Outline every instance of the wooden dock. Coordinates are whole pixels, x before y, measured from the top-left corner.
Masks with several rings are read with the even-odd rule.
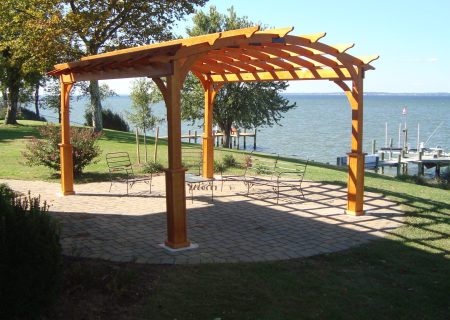
[[[257,129],[248,132],[245,130],[242,132],[238,130],[232,131],[230,135],[231,139],[230,144],[230,148],[236,147],[234,148],[240,149],[240,143],[242,138],[243,145],[243,149],[247,149],[247,138],[253,138],[253,149],[256,149],[256,143]],[[201,141],[203,135],[196,130],[189,130],[188,133],[181,135],[181,139],[188,140],[188,143],[199,143],[199,139]],[[214,132],[213,135],[216,146],[223,145],[224,132]],[[159,138],[163,139],[167,139],[169,137],[165,136]]]
[[[396,167],[397,171],[397,175],[404,174],[408,174],[409,166],[412,165],[417,165],[418,169],[418,175],[424,175],[425,168],[429,169],[431,168],[435,168],[435,174],[438,178],[441,173],[441,169],[445,167],[450,167],[450,155],[426,154],[414,152],[409,153],[403,150],[398,150],[398,148],[383,148],[374,153],[365,157],[370,159],[370,161],[366,163],[366,169],[374,169],[377,173],[379,170],[384,173],[384,167]],[[337,157],[337,165],[342,166],[348,165],[346,157]]]
[[[428,169],[435,168],[435,174],[438,178],[441,172],[441,168],[450,166],[450,157],[443,156],[439,157],[418,155],[409,158],[407,153],[404,157],[399,153],[397,159],[384,160],[379,162],[378,166],[381,168],[385,166],[396,167],[397,169],[397,175],[402,174],[408,174],[408,166],[412,164],[418,166],[418,175],[423,175],[426,167]]]

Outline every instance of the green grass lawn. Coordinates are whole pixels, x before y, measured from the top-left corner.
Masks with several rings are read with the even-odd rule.
[[[102,316],[104,311],[123,302],[114,299],[116,293],[130,295],[139,288],[139,298],[132,303],[125,299],[126,318],[147,319],[450,319],[450,191],[412,184],[373,174],[366,174],[366,190],[382,193],[400,203],[406,214],[406,225],[393,231],[388,238],[372,242],[343,252],[287,261],[258,263],[218,264],[191,266],[146,266],[130,264],[113,264],[111,273],[125,275],[126,281],[118,281],[121,277],[107,277],[105,298],[92,311],[92,315]],[[14,127],[0,126],[0,152],[2,159],[0,178],[35,179],[55,179],[46,168],[28,168],[20,163],[20,153],[28,136],[37,132],[33,122],[22,122],[24,126]],[[74,294],[73,287],[79,288],[79,284],[94,279],[105,279],[105,269],[92,267],[80,270],[80,265],[77,261],[66,266],[67,274],[66,283],[77,282],[64,293],[70,306],[60,311],[61,319],[70,317],[71,306],[81,302],[79,296],[90,297],[91,290],[87,284],[78,296]],[[106,131],[99,144],[104,152],[123,150],[135,155],[134,138],[132,134]],[[331,166],[311,164],[308,168],[306,179],[344,185],[347,177],[346,172]],[[106,167],[103,154],[101,162],[87,167],[87,172],[91,179],[101,179]],[[166,162],[167,146],[162,142],[159,149],[159,161]],[[149,147],[149,155],[154,150]]]

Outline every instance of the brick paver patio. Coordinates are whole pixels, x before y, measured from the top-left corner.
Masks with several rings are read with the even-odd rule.
[[[127,197],[125,184],[115,184],[109,194],[109,182],[75,185],[76,195],[64,197],[56,195],[60,190],[59,183],[36,181],[0,180],[7,183],[15,190],[26,193],[38,194],[51,205],[50,210],[62,223],[61,241],[64,253],[68,255],[119,261],[134,261],[140,263],[182,264],[279,260],[303,257],[342,250],[382,237],[402,224],[403,215],[398,205],[379,194],[366,192],[365,216],[355,217],[344,214],[346,202],[346,187],[314,182],[304,182],[305,200],[295,191],[290,191],[280,196],[279,204],[276,203],[276,195],[268,188],[255,189],[247,198],[245,186],[240,182],[226,183],[222,192],[218,186],[212,203],[210,191],[195,190],[193,204],[188,198],[188,237],[199,248],[177,252],[170,252],[160,246],[166,238],[165,195],[164,176],[153,178],[152,194],[148,194],[148,186],[142,183],[134,186]]]

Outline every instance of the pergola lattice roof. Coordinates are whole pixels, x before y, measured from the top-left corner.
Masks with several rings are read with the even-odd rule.
[[[328,79],[333,80],[351,80],[353,72],[358,68],[365,70],[375,69],[369,63],[378,58],[377,55],[362,57],[352,56],[346,52],[355,44],[328,45],[318,41],[327,34],[323,33],[296,36],[288,34],[293,30],[293,27],[260,31],[258,26],[183,39],[175,40],[95,55],[83,58],[78,61],[56,65],[54,70],[48,73],[55,76],[69,75],[73,81],[112,79],[143,76],[150,77],[162,77],[173,73],[173,60],[188,61],[189,68],[197,77],[216,83],[246,81],[302,80]]]

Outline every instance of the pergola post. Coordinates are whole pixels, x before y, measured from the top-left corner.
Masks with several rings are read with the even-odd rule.
[[[166,99],[167,111],[168,139],[168,169],[165,170],[166,184],[167,225],[168,237],[165,243],[170,248],[176,249],[191,246],[187,236],[186,198],[185,189],[185,169],[182,165],[181,132],[180,90],[182,85],[183,79],[175,66],[173,75],[167,77]]]
[[[70,116],[69,112],[70,104],[70,92],[73,86],[73,83],[64,82],[62,76],[60,80],[61,84],[61,90],[60,88],[61,97],[61,144],[59,144],[60,150],[61,179],[62,195],[71,195],[75,194],[73,183],[73,163],[72,146],[70,142]]]
[[[214,174],[214,147],[213,124],[213,103],[215,96],[217,92],[212,83],[208,81],[204,85],[204,95],[205,99],[204,110],[204,131],[202,144],[203,156],[203,167],[202,173],[203,177],[208,178],[213,178]]]
[[[347,214],[359,216],[364,214],[363,208],[364,200],[364,167],[365,155],[362,150],[363,150],[363,70],[359,69],[357,77],[352,83],[352,91],[346,91],[351,107],[352,113],[352,128],[351,151],[348,155],[349,162],[348,167],[348,187],[347,208],[346,212]]]

